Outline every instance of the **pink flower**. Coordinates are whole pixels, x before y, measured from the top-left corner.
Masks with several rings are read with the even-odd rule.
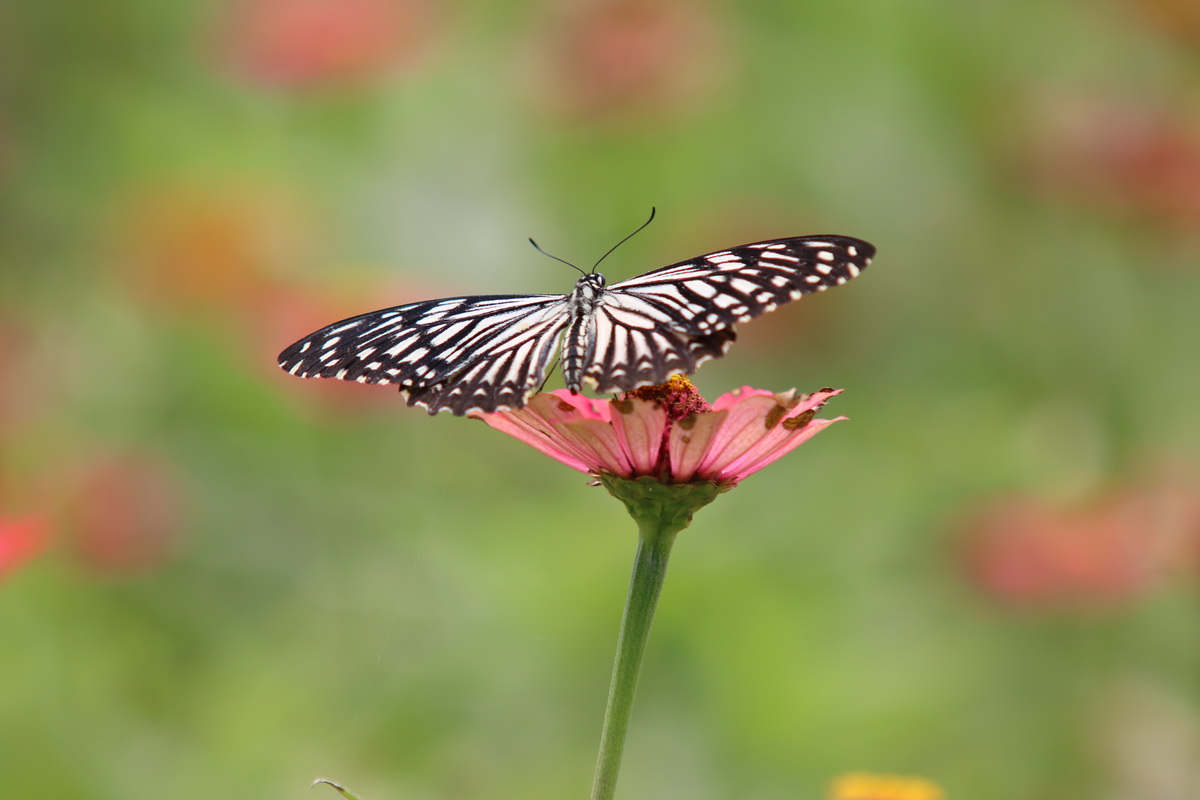
[[[152,453],[135,451],[108,455],[88,466],[80,477],[65,512],[70,532],[69,544],[73,553],[83,564],[101,574],[133,576],[150,573],[161,568],[173,558],[181,548],[186,516],[184,489],[173,464]]]
[[[435,24],[438,6],[425,0],[229,0],[221,35],[222,53],[237,73],[255,84],[287,88],[305,88],[363,81],[390,69],[412,65],[425,50]]]
[[[983,593],[1011,607],[1038,610],[1087,610],[1108,608],[1135,599],[1162,584],[1173,573],[1194,570],[1200,558],[1200,496],[1195,489],[1195,479],[1191,476],[1178,483],[1160,478],[1145,485],[1117,487],[1087,503],[1059,506],[1027,496],[992,499],[967,513],[960,522],[961,558],[968,577]]]
[[[47,542],[47,525],[41,517],[29,516],[16,519],[0,517],[0,578],[14,572],[26,562],[43,550]]]
[[[678,0],[585,0],[563,5],[551,16],[552,29],[544,32],[533,51],[542,51],[533,63],[535,95],[563,113],[585,120],[632,119],[646,121],[675,116],[712,94],[722,76],[735,72],[739,49],[721,35],[722,23],[705,5]]]
[[[661,386],[640,388],[616,400],[598,400],[563,390],[538,394],[518,410],[472,413],[493,428],[514,437],[570,467],[597,476],[605,474],[626,478],[648,476],[669,484],[708,482],[730,487],[785,455],[831,424],[846,418],[813,419],[818,408],[842,390],[825,389],[811,394],[779,393],[748,387],[723,395],[710,406],[687,379],[677,375]]]

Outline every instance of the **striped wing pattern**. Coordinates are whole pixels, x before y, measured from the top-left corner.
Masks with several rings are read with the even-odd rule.
[[[279,356],[280,367],[298,377],[322,377],[376,384],[395,384],[408,395],[408,405],[419,405],[434,413],[445,408],[462,415],[472,408],[518,407],[544,379],[546,366],[557,345],[567,321],[564,295],[513,295],[451,298],[410,304],[349,318],[316,332],[285,349]]]
[[[610,286],[598,308],[587,377],[600,393],[627,391],[640,385],[659,385],[675,372],[691,373],[707,360],[723,355],[736,337],[735,324],[753,319],[799,297],[845,283],[868,266],[876,248],[856,238],[829,235],[773,240],[744,245],[661,268]]]
[[[806,294],[823,291],[852,279],[869,265],[876,249],[867,242],[849,237],[829,235],[772,240],[745,245],[683,261],[604,288],[601,276],[582,277],[569,295],[495,295],[423,301],[345,319],[303,338],[280,353],[279,365],[292,375],[398,385],[410,404],[426,408],[431,414],[446,408],[458,416],[476,409],[487,411],[520,407],[545,378],[547,367],[569,325],[573,329],[563,346],[572,364],[584,364],[583,380],[603,394],[663,383],[672,373],[691,373],[707,360],[723,355],[736,338],[736,326]],[[583,329],[571,322],[587,319]]]
[[[689,335],[645,312],[635,303],[626,304],[625,299],[606,295],[605,300],[597,310],[585,378],[599,393],[616,393],[629,391],[640,386],[662,385],[673,373],[690,374],[706,361],[724,355],[737,336],[732,326],[699,336]]]

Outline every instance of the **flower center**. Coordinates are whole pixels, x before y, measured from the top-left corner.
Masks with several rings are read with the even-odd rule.
[[[711,412],[711,407],[689,380],[681,374],[674,374],[665,383],[655,386],[641,387],[627,393],[621,401],[617,401],[618,409],[628,414],[628,409],[622,409],[619,403],[628,402],[629,397],[653,402],[666,411],[667,416],[661,439],[657,461],[657,471],[661,477],[668,480],[669,464],[669,445],[671,429],[677,423],[686,428],[690,428],[697,414]]]
[[[641,387],[626,394],[626,397],[634,397],[655,402],[667,412],[668,430],[673,423],[692,415],[711,411],[711,407],[689,380],[682,375],[676,374],[670,377],[666,383],[657,386]]]

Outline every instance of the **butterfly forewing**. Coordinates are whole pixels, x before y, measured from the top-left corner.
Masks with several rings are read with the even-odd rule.
[[[282,369],[300,377],[319,377],[398,385],[405,390],[453,380],[474,364],[522,347],[527,340],[540,336],[553,340],[540,349],[553,348],[562,329],[564,297],[553,295],[512,295],[451,298],[420,302],[370,313],[332,324],[291,345],[280,354],[279,363]]]
[[[845,283],[867,267],[876,249],[859,239],[830,235],[764,241],[720,251],[665,267],[613,285],[603,296],[596,312],[592,352],[588,356],[587,380],[600,392],[628,391],[639,386],[661,384],[674,372],[691,373],[707,360],[723,355],[736,336],[735,326],[807,294]]]
[[[852,279],[869,265],[876,249],[865,241],[843,236],[825,235],[763,241],[716,252],[658,269],[613,285],[605,299],[617,302],[628,312],[638,311],[659,323],[693,335],[705,335],[754,318],[807,294],[822,291]]]

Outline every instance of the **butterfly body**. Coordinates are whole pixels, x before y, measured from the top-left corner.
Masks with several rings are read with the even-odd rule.
[[[869,265],[876,249],[865,241],[842,236],[812,236],[759,242],[704,255],[608,286],[603,275],[594,271],[581,276],[567,295],[498,295],[449,298],[413,303],[349,318],[317,331],[282,351],[279,366],[294,375],[397,385],[412,404],[435,413],[445,408],[455,414],[520,407],[545,379],[547,367],[559,346],[566,388],[578,393],[586,383],[599,393],[615,393],[664,382],[673,372],[691,373],[705,361],[723,355],[736,337],[735,326],[800,297],[844,283]]]

